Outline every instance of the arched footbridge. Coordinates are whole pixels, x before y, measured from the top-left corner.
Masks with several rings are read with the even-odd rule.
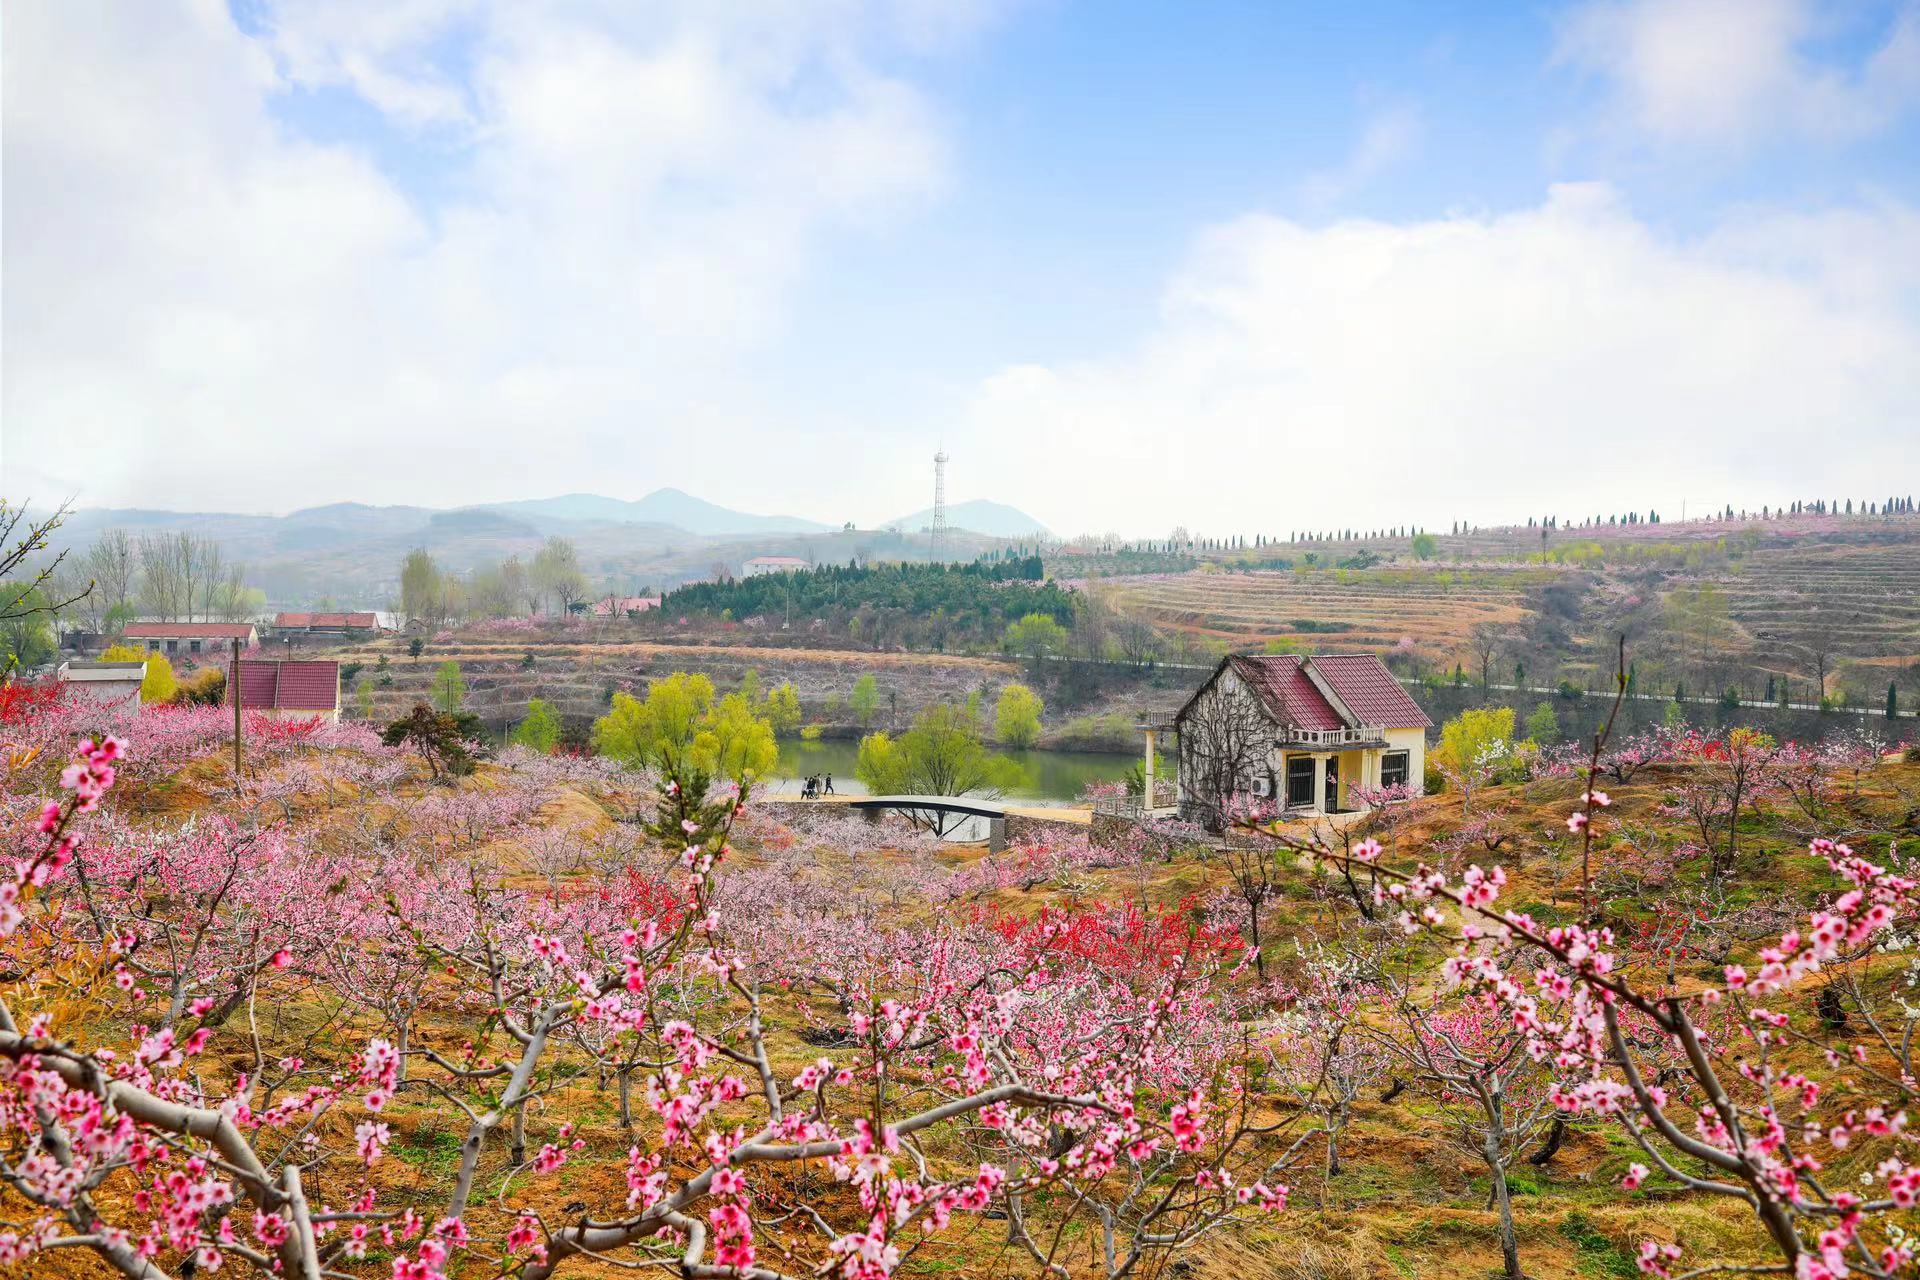
[[[1038,806],[1025,806],[972,796],[909,795],[871,795],[849,794],[823,796],[810,799],[778,796],[769,797],[761,803],[798,806],[837,806],[858,810],[877,817],[884,811],[912,811],[985,818],[989,821],[989,842],[996,851],[1005,841],[1005,818],[1012,817],[1084,825],[1092,821],[1091,809]]]

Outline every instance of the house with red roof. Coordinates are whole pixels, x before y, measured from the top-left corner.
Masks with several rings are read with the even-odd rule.
[[[133,622],[124,625],[123,636],[127,643],[144,646],[148,651],[172,655],[228,654],[231,640],[239,639],[244,647],[251,647],[258,642],[258,631],[252,623],[189,622]]]
[[[379,617],[372,611],[355,612],[281,612],[275,615],[273,626],[278,633],[297,632],[309,634],[342,634],[380,630]]]
[[[340,663],[329,660],[271,660],[242,658],[238,683],[242,710],[291,719],[320,718],[336,724],[340,717]],[[233,682],[229,680],[227,705],[232,706]]]
[[[1323,815],[1365,809],[1390,787],[1420,792],[1424,775],[1425,736],[1432,722],[1374,654],[1234,656],[1228,656],[1172,719],[1179,742],[1179,805],[1181,818],[1219,829],[1234,809],[1275,810],[1288,815]]]

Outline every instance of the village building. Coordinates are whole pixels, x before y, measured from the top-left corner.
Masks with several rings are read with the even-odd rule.
[[[312,635],[347,635],[372,632],[382,629],[378,615],[372,611],[350,612],[282,612],[275,615],[272,627],[276,633],[294,633]]]
[[[328,660],[287,660],[241,659],[239,687],[242,710],[289,719],[319,718],[336,724],[340,717],[340,663]],[[226,704],[232,706],[231,680]]]
[[[1425,769],[1425,732],[1433,724],[1380,661],[1372,654],[1228,656],[1171,720],[1179,742],[1178,799],[1180,817],[1218,829],[1235,809],[1273,810],[1285,816],[1317,816],[1360,810],[1391,787],[1420,793]]]
[[[145,663],[140,661],[96,661],[76,659],[60,665],[55,676],[65,693],[75,701],[106,707],[138,706],[145,673]]]
[[[123,630],[124,641],[170,656],[176,655],[227,654],[231,641],[239,639],[246,648],[258,643],[258,629],[251,623],[179,622],[134,622],[126,624]]]
[[[595,601],[592,606],[593,616],[604,618],[618,618],[628,617],[660,607],[661,596],[615,596],[611,595]]]
[[[746,560],[742,567],[742,577],[750,577],[810,570],[813,566],[811,562],[803,558],[791,556],[761,556]]]

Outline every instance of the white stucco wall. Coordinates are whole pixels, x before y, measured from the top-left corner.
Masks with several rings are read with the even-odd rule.
[[[1417,728],[1386,729],[1385,736],[1391,750],[1407,750],[1409,754],[1409,771],[1408,780],[1417,795],[1423,791],[1425,744],[1426,729]]]

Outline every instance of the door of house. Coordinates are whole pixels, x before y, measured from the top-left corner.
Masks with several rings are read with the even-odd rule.
[[[1327,812],[1336,813],[1341,811],[1339,799],[1339,760],[1337,755],[1329,755],[1325,763],[1325,807]]]

